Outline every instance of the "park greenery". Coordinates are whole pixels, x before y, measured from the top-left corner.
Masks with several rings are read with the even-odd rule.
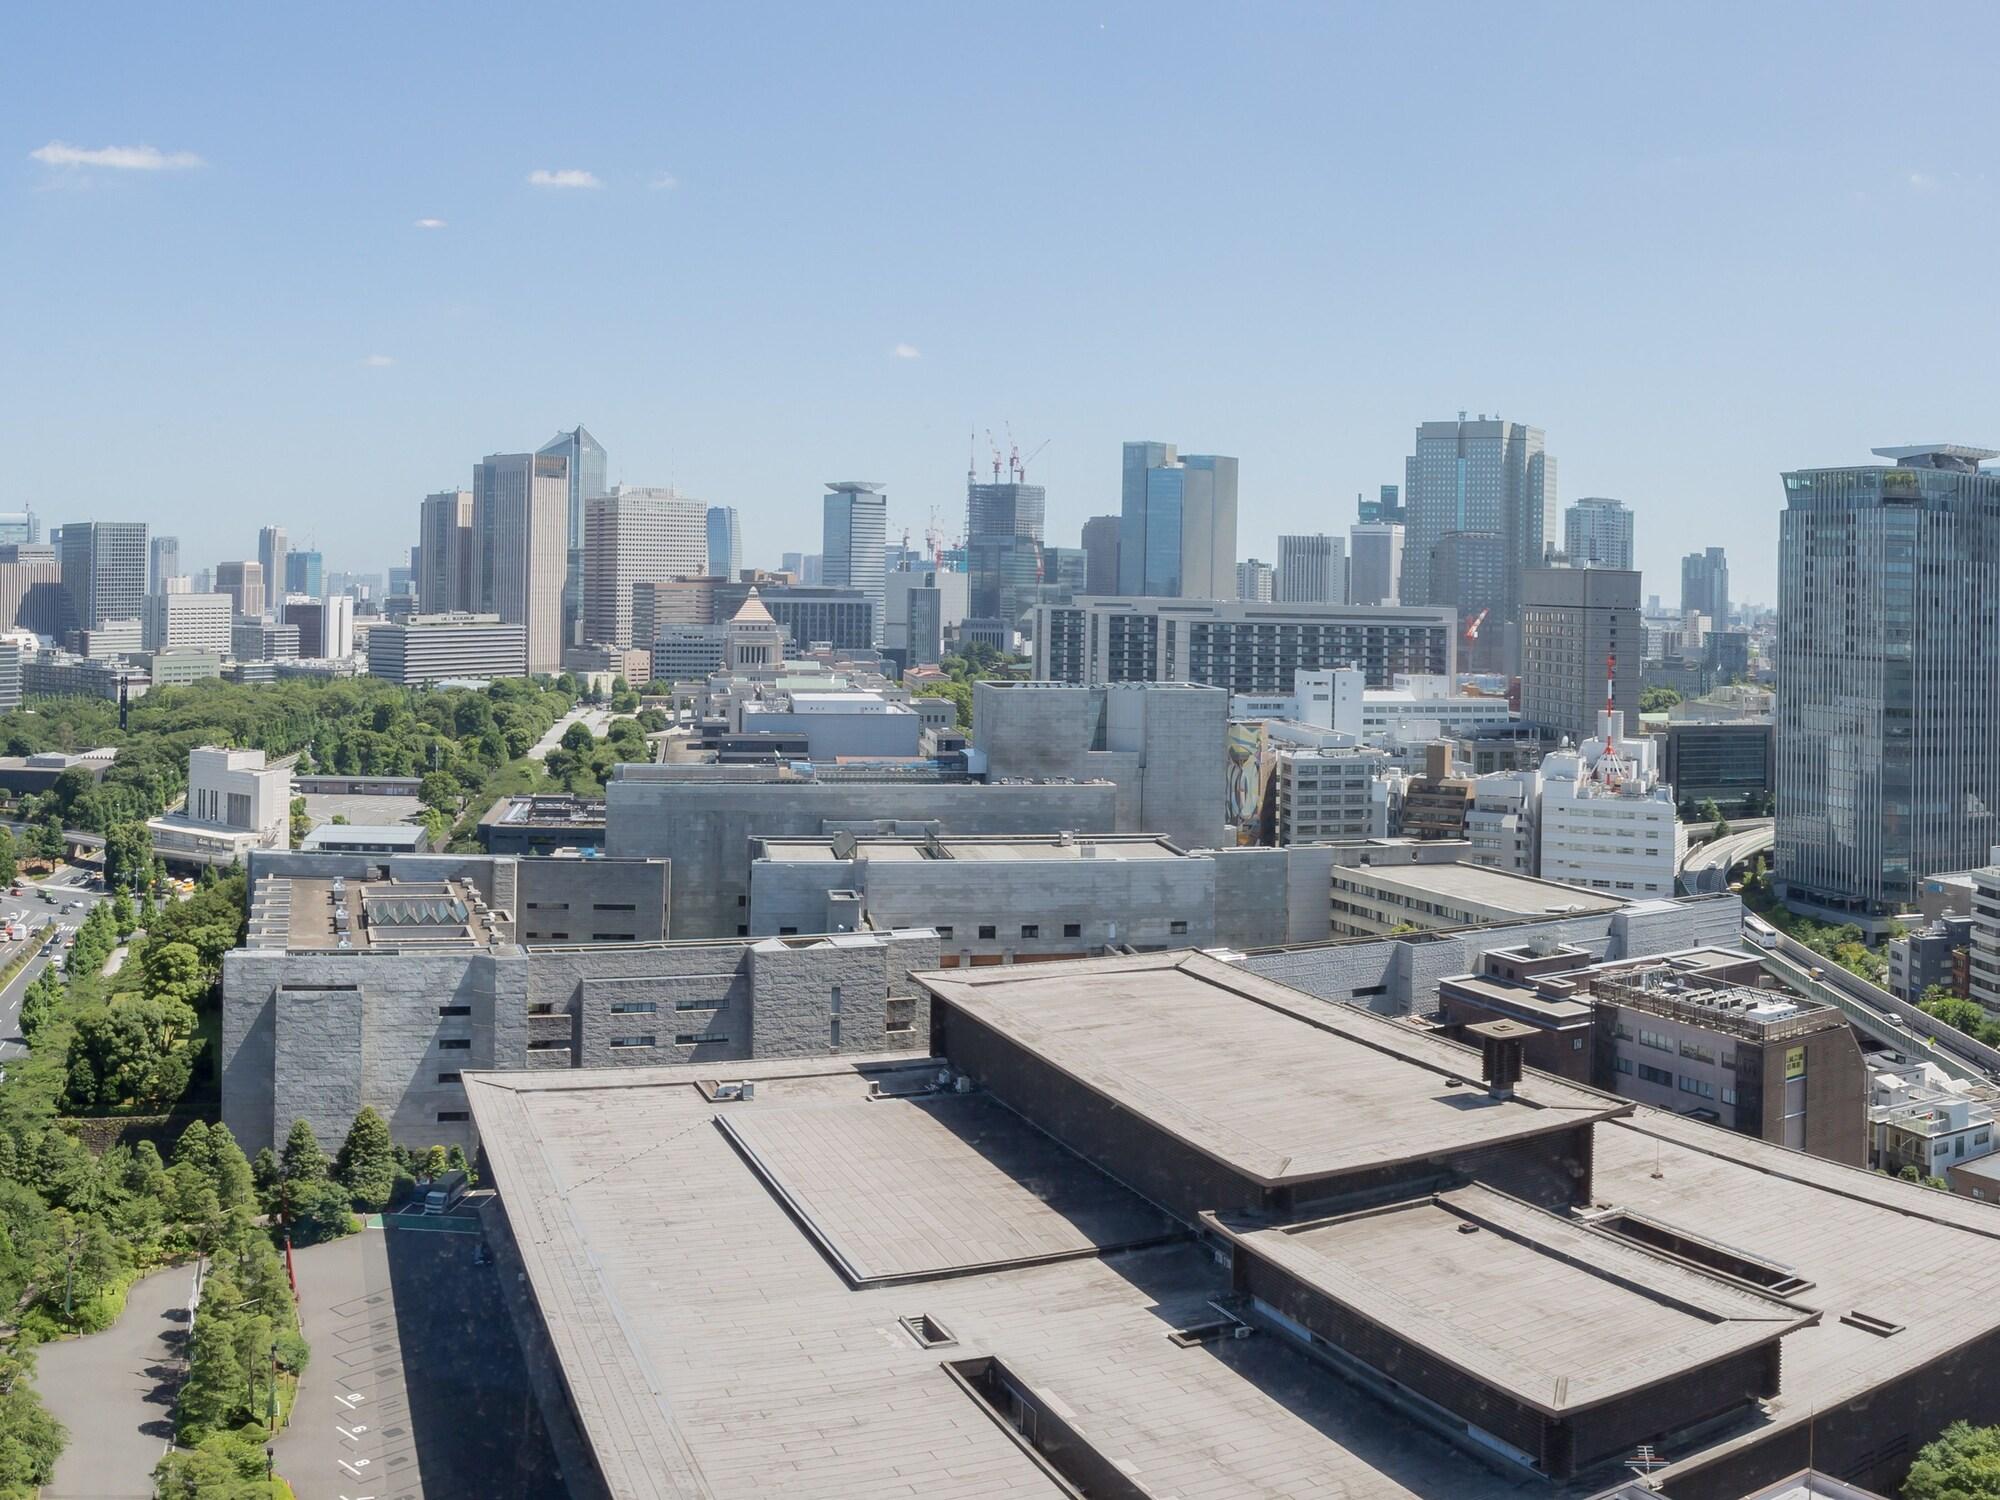
[[[1903,1484],[1903,1500],[2000,1500],[2000,1427],[1976,1427],[1961,1420],[1948,1426],[1941,1435],[1921,1449]]]
[[[938,666],[947,676],[942,680],[923,683],[914,689],[915,695],[949,698],[957,708],[959,730],[969,731],[973,721],[973,683],[980,680],[1014,678],[1020,676],[1027,665],[1026,660],[985,644],[975,642],[962,647],[959,652],[943,656]]]
[[[1638,706],[1642,714],[1664,713],[1684,701],[1681,693],[1669,686],[1656,685],[1642,689]]]
[[[1869,946],[1860,928],[1852,924],[1828,924],[1793,912],[1778,901],[1773,890],[1767,861],[1761,858],[1740,889],[1744,904],[1761,918],[1818,955],[1879,986],[1887,977],[1887,960],[1883,951]]]

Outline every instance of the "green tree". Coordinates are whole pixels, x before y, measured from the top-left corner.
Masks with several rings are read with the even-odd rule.
[[[441,1145],[432,1145],[424,1155],[421,1162],[421,1177],[434,1180],[448,1172],[448,1156],[445,1148]]]
[[[475,1175],[462,1147],[454,1143],[447,1151],[446,1171],[465,1171],[469,1183],[475,1180]]]
[[[355,1232],[357,1227],[346,1190],[338,1184],[322,1179],[289,1185],[292,1222],[291,1232],[294,1243],[304,1247]]]
[[[61,861],[67,850],[67,841],[60,820],[52,815],[36,826],[29,836],[31,853],[37,858],[49,861]]]
[[[461,792],[461,786],[456,776],[448,770],[435,770],[424,776],[419,786],[418,796],[425,805],[449,816],[456,813]]]
[[[1656,685],[1643,689],[1640,695],[1640,710],[1642,714],[1662,713],[1683,702],[1682,695],[1673,688],[1662,685]]]
[[[128,891],[119,889],[112,904],[114,925],[121,940],[130,936],[137,926],[136,913]]]
[[[158,998],[176,1001],[192,1006],[197,1003],[208,986],[200,955],[192,945],[185,942],[151,940],[145,944],[140,965],[147,993]]]
[[[357,1115],[338,1153],[335,1164],[335,1179],[348,1190],[356,1206],[372,1213],[386,1205],[393,1193],[396,1161],[388,1126],[370,1106],[364,1106]]]
[[[1940,1436],[1921,1449],[1903,1484],[1903,1500],[1986,1500],[2000,1496],[2000,1427],[1975,1427],[1961,1420],[1946,1428]]]
[[[19,872],[19,861],[17,847],[11,831],[0,827],[0,885],[11,885],[17,880]]]
[[[281,1156],[282,1179],[289,1184],[325,1180],[330,1172],[330,1163],[309,1123],[302,1118],[293,1122]]]
[[[108,885],[127,888],[144,883],[152,861],[151,838],[145,822],[135,819],[128,819],[114,824],[105,834],[104,863],[105,878]]]
[[[295,796],[290,801],[288,815],[289,844],[295,849],[301,847],[311,830],[311,820],[307,808],[306,799],[302,796]]]
[[[587,757],[594,748],[596,741],[587,723],[580,720],[571,724],[564,732],[559,742],[561,747],[573,755]]]

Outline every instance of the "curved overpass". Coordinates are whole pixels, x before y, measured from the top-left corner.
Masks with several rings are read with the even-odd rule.
[[[1773,819],[1760,819],[1733,826],[1730,835],[1691,848],[1683,857],[1680,869],[1680,885],[1685,894],[1715,893],[1727,889],[1732,871],[1772,848],[1774,833]]]

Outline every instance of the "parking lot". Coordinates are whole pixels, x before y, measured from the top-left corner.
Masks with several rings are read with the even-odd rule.
[[[482,1239],[469,1212],[422,1227],[376,1229],[296,1253],[302,1312],[313,1353],[291,1423],[277,1442],[277,1465],[303,1500],[526,1500],[565,1493],[491,1265],[475,1263]]]

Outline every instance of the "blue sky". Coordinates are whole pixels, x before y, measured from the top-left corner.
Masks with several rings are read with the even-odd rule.
[[[613,476],[740,506],[750,562],[817,546],[820,481],[854,476],[887,482],[894,525],[958,527],[969,429],[1012,430],[1050,488],[1050,540],[1071,544],[1084,517],[1116,507],[1120,440],[1146,436],[1241,458],[1240,554],[1271,557],[1279,531],[1346,528],[1357,492],[1398,480],[1416,421],[1484,409],[1545,427],[1566,498],[1613,494],[1633,506],[1648,590],[1675,597],[1682,551],[1727,545],[1740,598],[1771,598],[1781,466],[1864,461],[1873,444],[1998,437],[1989,169],[2000,106],[1980,80],[2000,23],[1990,7],[1714,6],[862,6],[346,6],[316,18],[295,7],[12,7],[0,25],[0,509],[30,503],[48,519],[141,517],[182,536],[184,567],[254,554],[255,527],[275,519],[340,566],[375,570],[413,541],[419,496],[465,482],[479,454],[531,447],[580,420],[610,449]]]

